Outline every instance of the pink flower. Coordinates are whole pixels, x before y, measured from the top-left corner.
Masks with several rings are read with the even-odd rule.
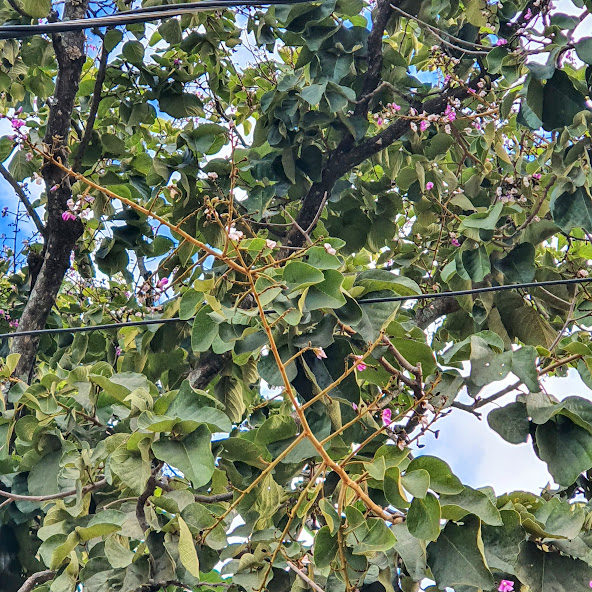
[[[526,20],[530,20],[534,17],[533,16],[532,12],[530,8],[529,7],[524,15],[524,19]]]
[[[534,173],[532,176],[533,179],[540,180],[542,176],[540,173]]]
[[[376,121],[376,122],[378,126],[382,126],[383,122],[384,122],[382,117],[378,117]]]
[[[163,289],[166,287],[169,281],[168,278],[163,278],[159,280],[156,285],[157,288],[162,290]]]
[[[451,77],[450,75],[446,75],[444,78],[444,84],[446,84],[451,81]]]
[[[122,349],[119,347],[117,347],[115,353],[116,357],[117,357],[121,356],[122,352]]]
[[[361,372],[362,371],[364,371],[367,367],[362,361],[356,363],[356,369]],[[357,360],[362,360],[363,358],[363,356],[355,356],[353,357]]]
[[[426,130],[430,125],[429,121],[423,120],[420,123],[420,129],[422,132]]]
[[[266,242],[266,247],[272,249],[273,249],[277,246],[277,242],[270,239],[267,239]]]
[[[30,152],[28,152],[25,157],[27,162],[30,162],[33,158],[33,154]]]
[[[18,119],[12,119],[11,122],[12,127],[16,130],[17,130],[26,125],[26,122],[22,120]]]
[[[514,584],[512,581],[506,580],[501,580],[500,584],[498,588],[498,592],[513,592],[514,590]]]
[[[452,107],[451,105],[447,105],[446,109],[444,114],[449,122],[453,122],[456,118],[456,113]]]
[[[50,191],[53,192],[57,191],[57,190],[59,186],[56,184],[50,188]]]
[[[23,112],[23,108],[21,105],[15,112],[15,114],[19,114]]]
[[[318,360],[319,359],[327,359],[327,356],[325,352],[322,347],[318,347],[320,348],[313,348],[313,350]]]
[[[382,411],[382,421],[385,426],[389,426],[392,422],[392,414],[390,409],[386,408]]]
[[[395,103],[391,103],[391,109],[397,112],[401,110],[401,106]]]
[[[457,238],[452,238],[450,242],[452,246],[456,247],[460,247],[460,243]]]
[[[69,211],[64,211],[62,214],[62,219],[65,221],[75,220],[76,218],[76,216],[72,213]]]
[[[17,328],[19,323],[18,320],[14,319],[16,320],[11,320],[9,323],[9,327],[13,328]]]
[[[426,183],[426,190],[429,191],[433,189],[434,185],[434,183],[430,181]]]
[[[498,46],[503,46],[507,44],[509,42],[505,39],[500,38],[500,39],[497,40],[495,45]]]

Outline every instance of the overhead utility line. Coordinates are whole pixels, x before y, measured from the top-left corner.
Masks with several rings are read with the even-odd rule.
[[[401,296],[370,298],[355,301],[360,305],[383,303],[403,302],[415,300],[419,301],[455,297],[469,295],[474,295],[491,292],[499,292],[516,289],[522,289],[580,284],[592,282],[592,278],[574,278],[570,279],[552,280],[537,282],[532,282],[494,286],[463,290],[434,293],[429,293]],[[13,337],[65,334],[71,334],[101,330],[118,329],[126,327],[144,326],[158,324],[162,325],[182,322],[186,323],[193,321],[196,317],[191,317],[187,319],[176,318],[145,319],[146,320],[107,324],[65,328],[44,329],[0,334],[0,340]],[[264,314],[274,314],[276,310],[264,310]]]
[[[93,28],[113,27],[132,24],[143,23],[198,12],[240,7],[254,7],[280,5],[291,5],[309,2],[308,0],[204,0],[178,5],[165,5],[142,8],[117,13],[109,16],[68,20],[34,25],[6,25],[0,26],[0,39],[21,39],[41,34],[51,34],[76,31]]]

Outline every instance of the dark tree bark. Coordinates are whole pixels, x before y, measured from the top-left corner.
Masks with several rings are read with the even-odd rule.
[[[417,310],[415,319],[418,326],[424,330],[435,321],[444,316],[460,310],[460,306],[455,297],[448,297],[436,300],[432,303],[424,307]]]
[[[42,329],[54,304],[66,272],[70,265],[70,257],[75,244],[83,231],[82,223],[78,220],[63,221],[62,213],[68,209],[67,202],[72,196],[69,178],[56,165],[45,163],[42,172],[48,194],[47,209],[46,238],[43,251],[44,259],[19,325],[21,331]],[[58,73],[44,141],[49,152],[64,164],[68,162],[68,140],[75,100],[85,59],[84,47],[85,35],[83,31],[55,34],[53,44],[58,64]],[[29,383],[32,376],[39,339],[34,337],[18,337],[18,332],[14,337],[11,352],[22,354],[15,375]],[[84,18],[89,0],[65,0],[63,20]]]

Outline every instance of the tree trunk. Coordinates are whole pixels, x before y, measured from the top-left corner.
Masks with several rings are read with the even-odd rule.
[[[36,330],[44,327],[70,264],[70,257],[75,244],[84,231],[80,219],[66,221],[62,220],[62,213],[67,209],[67,202],[72,196],[69,178],[55,165],[47,163],[42,170],[47,192],[47,230],[43,253],[43,262],[20,321],[19,330],[24,331]],[[84,47],[85,35],[83,31],[55,34],[53,44],[58,64],[56,86],[48,119],[44,141],[49,152],[64,164],[68,162],[68,140],[75,101],[85,57]],[[31,381],[39,341],[38,337],[18,337],[18,332],[14,337],[11,352],[22,354],[14,375],[27,382]],[[88,5],[88,0],[65,0],[63,20],[84,18]]]

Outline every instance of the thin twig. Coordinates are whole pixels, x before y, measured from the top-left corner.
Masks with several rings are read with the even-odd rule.
[[[323,588],[322,588],[311,579],[301,570],[293,563],[287,560],[287,564],[291,570],[295,572],[298,576],[314,590],[317,592],[325,592]]]
[[[45,227],[36,211],[29,200],[23,189],[10,173],[4,166],[3,164],[0,164],[0,173],[4,178],[12,187],[22,203],[25,207],[28,214],[38,231],[43,236],[45,236],[46,231]]]
[[[13,500],[18,501],[44,502],[59,499],[63,499],[77,494],[80,490],[75,489],[64,492],[41,496],[36,496],[15,494],[8,491],[0,490],[0,496]],[[107,479],[101,479],[101,480],[83,487],[81,491],[83,495],[87,493],[101,488],[107,485]]]

